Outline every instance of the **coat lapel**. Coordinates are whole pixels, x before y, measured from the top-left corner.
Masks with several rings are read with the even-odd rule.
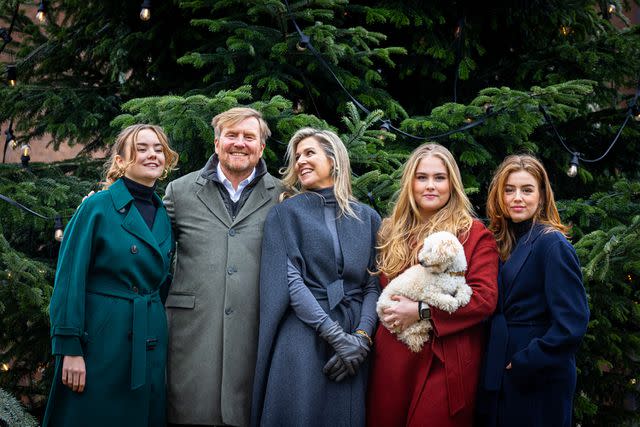
[[[158,207],[155,218],[152,228],[152,233],[158,245],[162,246],[165,241],[171,237],[171,228],[170,223],[168,219],[164,205],[158,195],[154,193],[154,198]]]
[[[257,182],[255,187],[249,196],[244,205],[240,210],[234,222],[238,223],[243,220],[265,204],[268,203],[271,197],[268,190],[274,188],[275,184],[270,176],[265,175]]]
[[[216,184],[205,178],[198,176],[196,183],[202,186],[197,192],[198,199],[206,206],[209,211],[217,217],[220,221],[224,223],[226,227],[231,227],[232,220],[225,206]]]
[[[133,199],[122,180],[118,180],[112,184],[109,188],[115,210],[121,213],[127,213],[122,222],[122,227],[128,232],[146,243],[163,258],[156,238],[145,222],[135,206],[131,206]],[[154,221],[154,229],[156,228],[156,224],[162,220]],[[161,233],[157,237],[165,237],[165,233]],[[159,205],[164,209],[161,200]],[[162,228],[159,224],[158,227],[164,229],[166,225]],[[126,205],[130,205],[128,209]]]
[[[544,226],[540,224],[534,224],[529,234],[522,236],[511,255],[504,264],[501,272],[500,277],[504,291],[504,297],[503,301],[506,301],[521,269],[532,251],[533,244],[544,229]]]

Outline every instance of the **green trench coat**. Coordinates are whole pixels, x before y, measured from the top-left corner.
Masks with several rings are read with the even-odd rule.
[[[51,329],[53,353],[56,357],[55,375],[43,423],[44,427],[161,426],[165,424],[165,375],[167,336],[166,316],[158,290],[168,279],[173,246],[169,219],[159,198],[154,195],[159,207],[151,231],[133,204],[133,199],[122,181],[118,180],[106,191],[99,192],[82,203],[67,226],[60,251],[54,289],[50,306]],[[64,355],[84,355],[86,367],[86,386],[83,393],[73,392],[61,382],[62,359]]]

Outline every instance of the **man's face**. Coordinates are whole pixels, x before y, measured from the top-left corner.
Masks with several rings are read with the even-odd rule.
[[[218,156],[222,170],[227,178],[231,181],[241,181],[249,176],[258,163],[262,155],[264,149],[264,145],[261,141],[260,134],[260,128],[258,119],[254,117],[250,117],[239,122],[233,125],[223,127],[218,138],[215,141],[215,151]]]

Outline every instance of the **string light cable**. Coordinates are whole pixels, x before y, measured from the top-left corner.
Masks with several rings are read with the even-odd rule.
[[[356,99],[343,84],[333,70],[331,66],[314,47],[309,36],[302,31],[294,17],[287,0],[284,0],[288,14],[300,39],[296,46],[300,50],[309,50],[320,63],[330,74],[342,90],[353,103],[363,112],[368,115],[372,112]],[[406,132],[394,126],[389,119],[379,119],[382,123],[381,130],[392,130],[406,137],[422,141],[441,139],[453,134],[467,131],[484,123],[488,118],[504,111],[505,107],[497,110],[493,109],[477,120],[467,123],[459,128],[451,130],[441,134],[426,136],[417,136]]]
[[[64,229],[62,221],[63,218],[67,219],[72,216],[66,216],[64,217],[58,214],[51,216],[46,216],[36,212],[11,198],[4,195],[0,193],[0,199],[18,208],[31,215],[47,221],[54,221],[54,236],[57,241],[61,241],[63,237],[63,233]]]
[[[16,5],[15,6],[14,11],[10,25],[8,30],[3,29],[5,28],[0,28],[0,37],[4,43],[0,47],[0,54],[8,44],[13,40],[11,35],[19,10],[20,1],[16,1]]]
[[[545,121],[551,128],[554,134],[562,146],[571,156],[570,166],[567,172],[567,176],[576,177],[579,166],[579,162],[590,163],[594,163],[604,159],[612,149],[617,142],[630,119],[637,114],[640,115],[640,111],[638,111],[638,99],[640,96],[640,80],[639,78],[634,97],[628,105],[624,120],[612,141],[602,155],[596,158],[592,159],[585,158],[582,153],[572,149],[567,145],[564,139],[560,134],[552,119],[545,108],[541,103],[538,107]]]

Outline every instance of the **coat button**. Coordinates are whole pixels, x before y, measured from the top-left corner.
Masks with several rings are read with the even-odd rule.
[[[122,208],[117,211],[120,213],[125,213],[126,211],[126,209],[124,208]]]
[[[130,251],[132,254],[136,254],[138,251],[138,249],[136,245],[132,245],[130,249]]]
[[[233,228],[228,231],[229,236],[233,236],[231,237],[235,236],[236,233],[235,228],[234,230]]]
[[[230,267],[228,267],[227,272],[230,276],[231,275],[236,272],[237,272],[237,271],[236,267],[232,266]]]
[[[228,315],[232,314],[233,313],[233,309],[229,308],[226,308],[225,310],[225,314]]]
[[[133,285],[132,290],[133,292],[137,294],[139,293],[139,291],[138,287],[134,286]]]

